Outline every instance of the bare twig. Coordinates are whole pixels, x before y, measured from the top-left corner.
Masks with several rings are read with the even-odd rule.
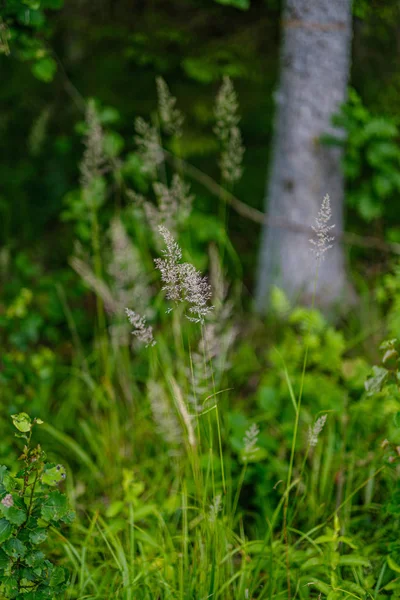
[[[164,149],[164,155],[166,160],[170,163],[176,165],[189,176],[200,183],[213,194],[220,198],[224,198],[231,207],[241,216],[261,225],[267,224],[273,227],[281,228],[309,235],[313,233],[310,227],[283,219],[270,217],[261,211],[244,203],[230,192],[218,184],[213,178],[194,166]],[[339,232],[334,236],[347,244],[358,247],[374,249],[389,253],[400,255],[400,244],[393,242],[387,242],[381,239],[369,236],[363,236],[350,232]]]

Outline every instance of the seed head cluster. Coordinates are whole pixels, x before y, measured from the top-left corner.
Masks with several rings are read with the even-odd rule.
[[[222,142],[226,142],[229,137],[230,129],[237,127],[240,121],[239,110],[239,106],[236,93],[232,81],[229,76],[224,76],[222,83],[217,95],[214,109],[215,123],[214,131],[218,139]]]
[[[246,462],[252,458],[255,453],[258,449],[257,444],[260,431],[257,424],[253,423],[248,429],[245,433],[245,435],[243,439],[244,447],[243,453],[243,457]]]
[[[147,347],[150,346],[154,346],[156,343],[153,336],[153,328],[146,325],[146,318],[139,315],[126,307],[125,311],[129,321],[134,329],[132,333],[135,337]]]
[[[89,188],[94,179],[104,174],[106,163],[106,158],[104,152],[104,141],[103,132],[94,102],[92,100],[87,103],[85,118],[87,128],[84,140],[85,148],[82,161],[80,166],[81,176],[81,184],[84,189]]]
[[[163,289],[166,293],[166,298],[176,303],[181,301],[182,297],[180,270],[180,262],[182,258],[182,250],[168,229],[164,226],[159,226],[159,232],[163,238],[166,247],[162,252],[164,258],[155,259],[156,268],[160,271],[162,280],[164,283]]]
[[[174,174],[170,186],[160,182],[154,182],[153,187],[154,193],[157,203],[155,204],[139,194],[130,194],[134,202],[136,207],[143,211],[147,221],[153,232],[157,232],[160,225],[164,226],[170,231],[174,232],[180,224],[184,223],[190,215],[194,198],[190,191],[190,186],[184,182],[178,174]]]
[[[203,277],[199,271],[190,263],[181,263],[182,255],[182,251],[170,232],[166,227],[160,226],[159,231],[164,240],[166,248],[162,252],[164,257],[155,259],[155,264],[161,274],[161,278],[164,283],[163,289],[166,293],[167,298],[175,303],[186,302],[189,304],[189,312],[186,316],[190,321],[198,323],[204,323],[204,319],[211,311],[213,307],[208,303],[212,295],[211,288],[206,277]]]
[[[323,199],[318,215],[315,220],[316,224],[312,228],[315,234],[314,239],[310,239],[310,243],[312,244],[312,250],[317,260],[322,261],[326,252],[333,247],[334,238],[330,233],[335,226],[334,224],[330,224],[332,217],[332,213],[329,194],[327,194]]]
[[[243,171],[242,164],[244,153],[244,146],[243,146],[241,133],[239,127],[234,127],[230,130],[228,139],[220,158],[220,163],[221,173],[224,180],[225,181],[232,186],[241,178]]]
[[[141,268],[138,248],[133,244],[121,219],[117,216],[111,222],[108,234],[110,241],[110,258],[107,269],[111,284],[111,288],[118,310],[118,314],[122,314],[127,304],[132,303],[136,308],[140,312],[146,308],[150,299],[150,291],[148,287],[148,278]]]
[[[211,523],[215,523],[219,513],[222,511],[223,507],[221,494],[217,494],[214,499],[212,503],[209,507],[209,520]]]
[[[163,162],[164,158],[163,151],[160,145],[159,137],[156,128],[152,125],[148,123],[142,118],[138,117],[135,121],[135,129],[136,133],[135,140],[142,163],[142,171],[155,178],[157,171],[157,167]]]
[[[172,95],[166,82],[162,77],[157,77],[156,81],[158,100],[158,108],[160,119],[160,123],[162,128],[166,134],[178,137],[182,136],[182,128],[184,121],[183,114],[176,107],[176,98]]]
[[[310,447],[314,447],[317,445],[319,436],[323,429],[326,422],[327,416],[326,414],[318,418],[317,420],[312,427],[309,428],[308,436],[308,440]]]
[[[216,124],[215,123],[214,131],[221,145],[222,150],[219,164],[222,176],[225,182],[232,186],[240,179],[243,170],[242,165],[244,150],[241,133],[238,126],[240,121],[238,99],[231,80],[228,76],[225,76],[217,96],[214,113]]]

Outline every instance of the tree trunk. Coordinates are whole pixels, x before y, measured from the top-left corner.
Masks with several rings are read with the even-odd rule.
[[[266,211],[270,221],[263,229],[259,260],[256,295],[256,308],[261,312],[267,311],[271,287],[276,285],[285,291],[290,300],[308,303],[313,293],[316,263],[310,248],[311,227],[314,223],[324,195],[329,193],[335,227],[332,233],[336,235],[342,231],[344,186],[341,166],[342,150],[338,147],[322,145],[319,141],[321,135],[334,132],[330,121],[346,98],[351,46],[351,0],[287,0],[283,16],[283,46],[281,52],[281,77],[277,100],[271,167],[266,196]],[[316,301],[319,306],[329,307],[345,296],[347,290],[343,250],[339,242],[335,242],[333,248],[328,251],[319,272]]]

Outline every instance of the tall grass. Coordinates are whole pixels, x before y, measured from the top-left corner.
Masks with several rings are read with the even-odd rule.
[[[308,326],[304,335],[304,351],[301,369],[293,381],[290,366],[282,357],[281,369],[294,410],[290,444],[282,458],[286,483],[276,481],[269,493],[275,494],[276,502],[265,522],[252,515],[248,472],[264,458],[259,446],[260,428],[254,421],[242,438],[239,460],[231,450],[229,417],[233,410],[235,391],[230,389],[229,361],[237,325],[222,280],[226,252],[214,253],[212,266],[219,275],[213,289],[191,262],[183,262],[184,251],[174,239],[187,221],[194,200],[180,173],[171,175],[164,165],[162,143],[165,133],[180,139],[183,119],[164,81],[158,79],[159,111],[154,125],[139,120],[136,125],[138,147],[144,170],[151,177],[156,203],[131,192],[136,209],[147,222],[160,258],[154,259],[161,276],[163,296],[139,314],[134,303],[125,307],[135,337],[133,364],[126,351],[126,330],[118,303],[109,300],[105,286],[116,287],[103,279],[96,221],[92,217],[94,271],[92,276],[75,259],[72,263],[99,298],[97,339],[91,367],[100,359],[105,368],[97,369],[97,379],[87,372],[80,385],[90,390],[91,402],[85,411],[88,416],[79,423],[80,439],[86,440],[86,449],[49,429],[91,472],[90,510],[82,519],[72,541],[63,543],[75,575],[70,598],[205,598],[307,598],[325,595],[331,598],[363,598],[370,593],[365,579],[370,560],[356,555],[351,537],[345,537],[340,519],[353,497],[376,477],[376,473],[360,483],[347,478],[345,494],[335,504],[329,479],[334,471],[336,435],[331,428],[323,450],[317,443],[327,416],[320,417],[311,428],[308,441],[298,441],[302,420],[302,406],[312,335],[315,291]],[[237,99],[230,80],[225,79],[216,103],[216,132],[221,144],[221,182],[229,188],[240,178],[242,150],[236,146],[240,141]],[[329,196],[324,199],[314,229],[313,249],[316,256],[315,290],[323,256],[332,244]],[[111,318],[103,311],[107,302],[125,335],[123,343],[107,342],[106,324]],[[149,264],[148,245],[135,256],[144,267]],[[85,489],[82,504],[77,496],[76,508],[82,512],[88,503]],[[132,298],[141,296],[131,281]],[[159,285],[154,278],[148,298]],[[97,165],[104,165],[104,158],[97,156]],[[121,221],[119,235],[126,235]]]
[[[68,492],[79,518],[67,538],[59,536],[59,545],[53,552],[70,567],[72,578],[68,599],[117,598],[126,600],[195,599],[350,598],[382,598],[381,589],[388,584],[384,563],[374,560],[374,552],[383,543],[377,534],[373,547],[364,551],[363,526],[371,532],[370,513],[378,509],[374,499],[381,471],[378,452],[369,460],[367,477],[358,464],[365,447],[356,428],[362,427],[369,441],[380,435],[382,425],[368,429],[360,408],[334,408],[321,397],[318,406],[306,406],[310,393],[310,378],[316,378],[314,347],[326,328],[313,306],[299,315],[306,325],[295,339],[301,348],[290,363],[285,339],[277,348],[277,363],[263,355],[264,325],[251,315],[241,320],[238,298],[227,292],[224,275],[228,259],[227,249],[211,245],[208,279],[193,263],[208,263],[193,250],[200,244],[194,234],[188,236],[193,199],[186,180],[165,166],[163,144],[176,143],[182,134],[183,119],[164,81],[158,79],[159,105],[154,124],[139,120],[136,125],[138,153],[149,182],[150,199],[129,189],[118,166],[105,153],[104,133],[94,105],[88,105],[86,147],[82,165],[81,202],[88,215],[89,237],[83,238],[70,263],[96,297],[93,344],[89,349],[80,339],[67,289],[58,287],[75,348],[74,359],[59,390],[59,427],[45,426],[46,434],[69,465]],[[230,81],[226,78],[218,96],[216,129],[221,146],[221,181],[229,191],[240,176],[242,155],[237,99]],[[322,257],[332,243],[329,197],[324,198],[315,228],[316,286]],[[273,391],[269,385],[263,411],[254,401],[254,392],[267,370],[273,369],[282,404],[277,416],[267,417]],[[116,189],[133,203],[126,209],[102,213],[108,194]],[[244,362],[251,359],[257,366],[257,382],[249,384]],[[332,348],[338,343],[331,330]],[[251,356],[252,344],[260,356]]]

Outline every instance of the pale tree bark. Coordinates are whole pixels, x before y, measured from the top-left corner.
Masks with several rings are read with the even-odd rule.
[[[324,195],[330,195],[335,228],[332,233],[342,232],[344,186],[341,165],[342,151],[340,147],[323,145],[319,140],[321,135],[332,133],[332,117],[346,97],[351,47],[351,0],[287,0],[283,15],[283,40],[281,52],[281,70],[279,87],[276,97],[276,113],[270,172],[266,193],[266,208],[270,221],[263,229],[259,259],[256,294],[256,308],[262,313],[268,309],[271,287],[276,285],[285,291],[290,300],[309,303],[313,290],[316,266],[309,242],[310,233],[297,231],[313,225]],[[343,249],[337,241],[329,252],[319,270],[317,302],[320,306],[331,306],[345,297],[348,290],[346,279]],[[274,222],[281,225],[274,228]],[[287,221],[288,228],[282,226]]]

